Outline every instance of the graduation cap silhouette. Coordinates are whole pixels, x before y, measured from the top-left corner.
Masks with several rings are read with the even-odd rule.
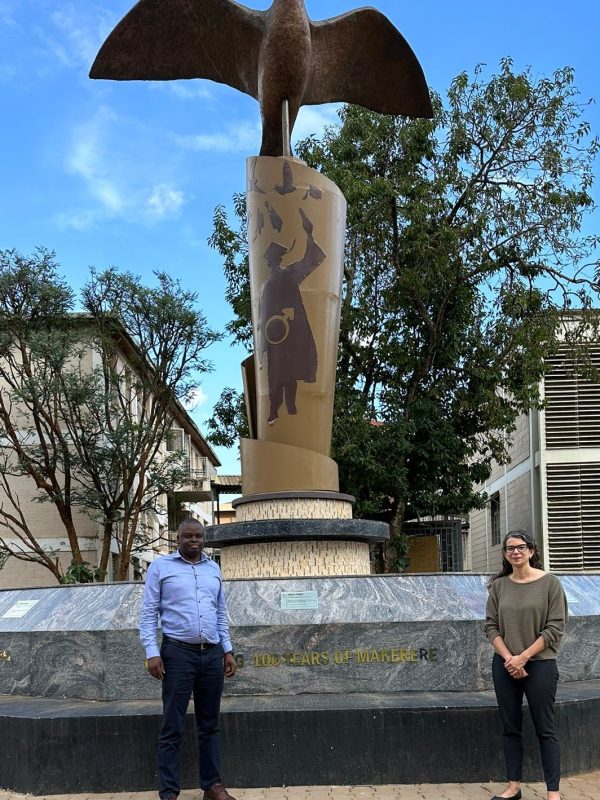
[[[265,206],[268,212],[271,225],[273,229],[280,233],[282,229],[283,225],[283,221],[275,209],[265,199]]]
[[[296,241],[294,238],[294,240],[289,248],[277,242],[271,242],[264,254],[264,257],[269,265],[275,264],[279,265],[284,255],[292,251],[295,245]]]

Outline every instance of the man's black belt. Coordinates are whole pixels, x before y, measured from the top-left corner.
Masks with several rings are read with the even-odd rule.
[[[185,649],[196,650],[206,650],[215,647],[217,643],[205,642],[193,643],[180,640],[171,637],[163,633],[163,641],[167,641]]]

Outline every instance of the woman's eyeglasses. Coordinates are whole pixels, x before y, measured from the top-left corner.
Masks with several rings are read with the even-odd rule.
[[[526,543],[514,546],[506,546],[503,550],[507,553],[513,553],[517,552],[524,553],[530,548]]]

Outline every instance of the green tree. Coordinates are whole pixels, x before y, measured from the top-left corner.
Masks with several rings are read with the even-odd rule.
[[[551,78],[535,78],[530,69],[514,72],[511,59],[504,59],[496,74],[486,76],[479,66],[471,77],[462,72],[451,84],[445,100],[434,96],[434,120],[409,120],[375,114],[354,106],[341,109],[341,127],[328,129],[321,140],[310,138],[296,148],[300,157],[337,183],[348,201],[345,273],[332,454],[340,466],[341,487],[357,497],[357,514],[390,521],[391,539],[380,567],[392,570],[403,567],[405,552],[402,524],[405,519],[438,514],[464,514],[485,500],[472,487],[489,475],[491,460],[506,461],[508,440],[518,414],[538,404],[545,357],[554,351],[564,310],[579,308],[578,338],[596,321],[590,309],[598,293],[599,265],[593,256],[599,238],[581,234],[584,215],[594,207],[590,191],[599,141],[591,137],[571,68],[558,69]],[[225,258],[230,300],[239,317],[232,331],[242,343],[250,340],[247,257],[243,235],[245,222],[238,197],[236,207],[241,229],[232,230],[222,209],[217,209],[212,243]],[[231,421],[231,396],[224,395],[216,414]]]
[[[165,453],[163,446],[180,403],[192,396],[201,375],[212,367],[205,357],[205,348],[219,338],[197,307],[197,297],[167,275],[158,272],[155,286],[144,286],[136,276],[110,269],[99,274],[93,270],[79,297],[80,313],[72,313],[77,299],[60,275],[53,254],[41,249],[29,258],[9,249],[0,254],[0,553],[47,567],[59,581],[105,579],[112,542],[116,542],[119,554],[119,580],[127,577],[132,557],[149,542],[144,520],[146,512],[156,511],[163,496],[183,483],[182,453]],[[72,565],[66,570],[33,532],[22,500],[24,481],[32,483],[29,499],[53,504],[66,531],[72,555]],[[82,556],[77,530],[76,513],[84,513],[99,523],[101,550],[98,564],[88,565]]]
[[[488,475],[491,460],[505,461],[507,440],[518,414],[536,404],[545,356],[554,349],[562,311],[574,305],[587,309],[595,292],[593,266],[586,261],[596,242],[579,235],[582,214],[593,205],[589,193],[597,141],[588,139],[588,126],[582,122],[571,70],[559,70],[551,80],[532,81],[529,71],[516,75],[507,59],[498,74],[484,82],[480,69],[470,81],[463,73],[452,83],[445,108],[438,100],[433,124],[373,117],[358,109],[347,110],[339,137],[329,134],[317,148],[308,143],[303,155],[340,184],[351,202],[347,290],[340,360],[339,420],[355,419],[357,398],[363,426],[369,411],[386,426],[367,436],[375,457],[361,463],[352,487],[372,514],[383,511],[391,523],[392,539],[387,555],[388,567],[402,555],[400,532],[403,519],[432,514],[462,514],[482,501],[472,486]],[[342,424],[336,435],[336,457],[351,471],[358,454]]]

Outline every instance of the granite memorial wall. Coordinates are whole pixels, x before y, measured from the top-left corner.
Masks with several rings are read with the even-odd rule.
[[[486,575],[441,574],[256,580],[234,580],[226,583],[230,621],[239,669],[235,679],[226,683],[227,695],[289,695],[311,693],[438,691],[477,691],[491,689],[491,649],[482,631],[486,598]],[[159,698],[160,685],[144,671],[144,659],[137,629],[143,586],[139,584],[108,584],[0,591],[0,694],[99,700],[135,700]],[[562,681],[600,679],[600,575],[561,575],[569,603],[570,619],[559,660]]]

